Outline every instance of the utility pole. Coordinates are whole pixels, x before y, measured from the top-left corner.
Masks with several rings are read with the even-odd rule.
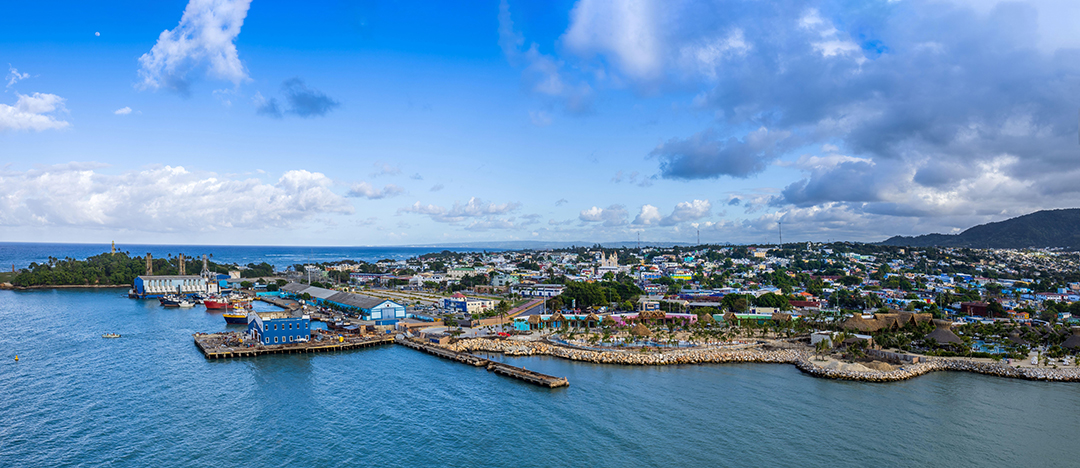
[[[697,245],[699,246],[701,245],[700,238],[700,227],[698,227],[696,228],[697,234]]]
[[[778,222],[779,231],[779,235],[780,247],[783,248],[782,235],[782,222]]]

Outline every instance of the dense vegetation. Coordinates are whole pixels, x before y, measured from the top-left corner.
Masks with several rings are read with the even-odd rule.
[[[15,275],[11,282],[16,286],[23,287],[49,285],[130,285],[136,277],[146,273],[146,263],[144,257],[132,257],[126,252],[118,252],[115,254],[105,253],[80,260],[69,258],[59,259],[50,257],[46,263],[31,263],[28,268]],[[155,275],[179,275],[179,257],[168,257],[153,259],[153,270]],[[198,274],[202,269],[202,260],[188,257],[184,261],[187,274]],[[230,266],[209,262],[208,268],[215,273],[228,273]]]

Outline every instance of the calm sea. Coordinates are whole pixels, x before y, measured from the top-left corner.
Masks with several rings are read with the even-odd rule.
[[[394,345],[334,354],[270,356],[234,361],[206,361],[193,345],[191,333],[225,330],[223,318],[200,309],[163,309],[156,302],[126,299],[121,290],[78,290],[0,291],[0,467],[81,466],[305,466],[496,467],[929,466],[952,467],[1023,466],[1076,466],[1075,441],[1080,429],[1080,386],[1009,380],[962,373],[936,373],[898,384],[868,384],[815,379],[788,365],[765,364],[638,367],[582,364],[551,358],[500,358],[544,373],[569,377],[569,388],[548,390]],[[103,332],[120,332],[121,339],[101,339]]]
[[[126,252],[133,256],[145,256],[148,252],[155,258],[165,258],[169,255],[175,256],[181,253],[190,258],[199,258],[203,255],[212,255],[212,260],[219,263],[236,263],[242,265],[265,262],[281,268],[296,264],[334,261],[346,259],[369,261],[376,261],[384,259],[402,260],[428,253],[446,250],[458,252],[481,251],[476,249],[429,247],[303,247],[281,246],[210,246],[117,244],[117,251]],[[25,268],[32,262],[45,263],[49,257],[81,259],[111,251],[111,244],[10,243],[0,241],[0,270],[9,271],[13,264],[15,268]],[[491,251],[499,249],[485,249]]]

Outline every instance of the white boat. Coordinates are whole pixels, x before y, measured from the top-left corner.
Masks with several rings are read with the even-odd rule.
[[[182,308],[189,308],[194,307],[195,303],[193,301],[186,299],[179,301],[178,306]]]

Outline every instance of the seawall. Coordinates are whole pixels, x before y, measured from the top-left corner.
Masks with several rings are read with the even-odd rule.
[[[1034,380],[1066,382],[1080,382],[1080,369],[1017,368],[997,363],[990,363],[948,358],[929,358],[924,362],[907,365],[893,371],[856,371],[825,368],[814,363],[811,352],[798,349],[728,349],[714,348],[657,352],[611,351],[594,351],[560,346],[547,343],[474,338],[461,340],[445,346],[449,349],[461,352],[491,352],[514,356],[546,355],[571,360],[595,363],[625,365],[668,365],[722,363],[783,363],[795,365],[799,370],[816,377],[844,380],[875,382],[890,382],[910,379],[930,372],[943,371],[970,372],[1001,377]]]

